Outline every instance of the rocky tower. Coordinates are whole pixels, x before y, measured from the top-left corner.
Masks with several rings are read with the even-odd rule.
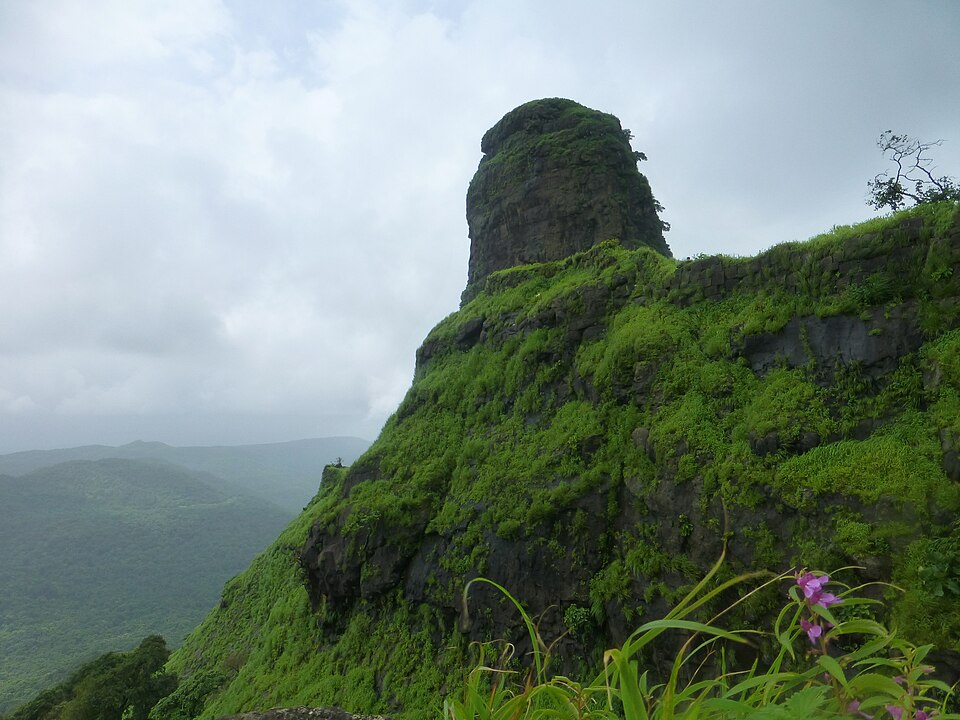
[[[645,176],[637,170],[637,158],[629,144],[629,136],[615,116],[592,110],[570,100],[554,98],[528,102],[508,113],[482,137],[481,148],[484,155],[468,189],[466,207],[471,246],[467,288],[463,298],[471,298],[478,283],[492,272],[519,265],[561,259],[608,239],[618,238],[625,247],[634,248],[646,245],[669,257],[671,253],[663,237],[664,226],[657,214],[657,205]]]

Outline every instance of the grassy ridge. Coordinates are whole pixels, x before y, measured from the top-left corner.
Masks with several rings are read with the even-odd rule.
[[[154,717],[187,719],[201,712],[207,718],[244,708],[333,703],[357,712],[375,707],[429,707],[438,688],[461,664],[465,655],[456,648],[464,643],[428,608],[400,604],[391,612],[384,612],[383,604],[357,608],[350,617],[326,624],[327,614],[312,611],[297,558],[312,524],[336,503],[347,470],[327,466],[319,494],[306,509],[249,568],[225,585],[220,603],[171,658],[168,668],[185,679],[177,693],[162,701],[154,711]],[[434,633],[449,634],[454,645],[443,651],[434,650]]]

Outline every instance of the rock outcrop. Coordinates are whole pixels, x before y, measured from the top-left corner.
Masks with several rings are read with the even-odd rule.
[[[669,257],[657,206],[646,178],[637,169],[637,157],[630,145],[629,136],[616,117],[590,109],[569,100],[553,98],[529,102],[508,113],[484,135],[480,147],[484,154],[467,194],[467,217],[471,241],[468,286],[464,298],[468,300],[477,284],[492,272],[519,265],[560,259],[615,237],[628,249],[646,245]]]

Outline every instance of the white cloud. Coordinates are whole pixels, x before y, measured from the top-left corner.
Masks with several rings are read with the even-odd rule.
[[[643,167],[674,228],[668,238],[678,257],[703,252],[749,252],[865,217],[864,182],[883,166],[872,139],[887,126],[930,137],[949,137],[960,109],[955,37],[960,11],[947,6],[860,2],[782,7],[765,3],[507,2],[347,1],[312,5],[203,0],[58,2],[0,4],[0,303],[15,310],[0,316],[0,434],[17,446],[149,438],[188,443],[272,440],[319,434],[374,434],[410,384],[415,350],[430,327],[455,308],[466,277],[468,243],[463,201],[483,132],[513,106],[535,97],[564,96],[618,115],[650,159]],[[889,50],[892,36],[922,36],[925,50],[917,59]],[[960,165],[960,136],[937,158],[945,172]]]

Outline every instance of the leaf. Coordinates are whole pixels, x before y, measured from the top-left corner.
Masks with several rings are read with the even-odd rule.
[[[620,697],[624,711],[624,720],[647,720],[648,716],[645,703],[640,688],[636,661],[630,661],[627,655],[618,650],[608,651],[608,656],[615,668],[619,679]]]
[[[836,659],[827,655],[820,655],[816,663],[822,667],[846,689],[848,684],[844,671]]]
[[[790,672],[783,672],[772,674],[765,674],[749,678],[739,683],[728,690],[724,697],[731,698],[747,690],[754,688],[790,680],[798,680],[802,679],[802,675]]]
[[[828,637],[853,633],[874,635],[879,636],[887,636],[887,630],[881,624],[871,620],[863,619],[855,619],[840,624],[829,631]]]
[[[863,673],[855,677],[849,681],[848,689],[851,694],[856,697],[867,697],[879,693],[892,698],[897,698],[901,697],[903,693],[903,689],[889,677],[884,676],[874,673]]]
[[[858,667],[878,667],[880,666],[893,668],[899,671],[901,668],[901,662],[891,660],[887,658],[874,657],[861,660],[854,664]]]
[[[648,622],[641,626],[640,631],[652,630],[681,629],[692,630],[696,632],[718,636],[730,640],[742,643],[747,643],[746,639],[742,637],[736,632],[732,632],[711,626],[700,622],[676,619],[662,619]]]
[[[941,680],[933,679],[927,679],[922,682],[926,686],[934,688],[946,694],[952,693],[954,689],[949,685]],[[937,716],[943,719],[944,716]]]
[[[766,705],[757,710],[752,714],[748,716],[749,720],[795,720],[795,716],[787,710],[784,706],[778,705]]]
[[[703,705],[708,708],[720,710],[725,714],[730,713],[741,715],[747,715],[754,711],[754,706],[748,703],[734,700],[727,698],[712,698],[704,701]]]
[[[825,694],[829,688],[826,686],[814,686],[800,691],[794,694],[787,702],[785,707],[790,711],[792,717],[799,718],[811,717],[815,712],[823,703]]]
[[[814,612],[814,613],[828,621],[831,625],[838,626],[840,624],[829,609],[819,604],[815,604],[808,607]]]
[[[790,655],[791,659],[795,659],[795,654],[794,652],[792,638],[788,632],[782,632],[777,637],[778,641],[783,649]]]
[[[858,661],[864,658],[868,658],[884,648],[890,643],[892,638],[888,636],[881,636],[865,644],[858,650],[847,656],[849,662]]]

